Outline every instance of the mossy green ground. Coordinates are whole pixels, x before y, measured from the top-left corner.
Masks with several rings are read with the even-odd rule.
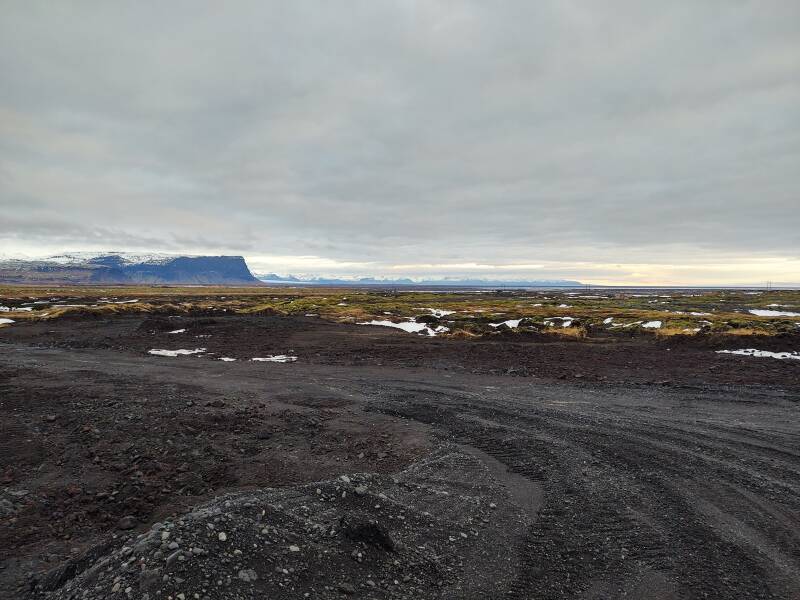
[[[597,331],[615,332],[634,331],[655,335],[694,334],[698,332],[774,335],[779,333],[800,332],[800,316],[759,317],[747,312],[753,308],[800,313],[800,291],[691,290],[601,290],[481,291],[444,291],[440,292],[331,287],[322,288],[266,287],[168,287],[146,286],[44,288],[20,286],[2,286],[0,290],[0,304],[13,309],[31,307],[30,311],[11,310],[0,315],[19,321],[31,319],[53,319],[76,313],[96,313],[103,315],[134,313],[216,313],[308,315],[338,322],[360,322],[372,320],[401,320],[430,314],[430,309],[456,311],[440,320],[454,334],[485,334],[497,330],[488,325],[511,319],[523,319],[519,331],[534,329],[555,334],[578,336]],[[554,317],[573,317],[572,326],[562,327],[559,321],[545,321]],[[653,321],[662,321],[660,329],[643,329],[640,325]]]

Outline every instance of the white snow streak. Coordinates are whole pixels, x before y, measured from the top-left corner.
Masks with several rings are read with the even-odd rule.
[[[193,350],[182,349],[174,350],[156,349],[152,349],[148,351],[149,354],[161,356],[174,357],[181,355],[189,355],[202,353],[207,350],[204,348],[197,348]]]
[[[740,349],[738,350],[720,350],[715,352],[717,353],[738,355],[758,357],[764,357],[780,359],[787,359],[800,360],[800,352],[776,352],[753,349]]]
[[[752,309],[748,311],[756,316],[775,317],[800,317],[800,313],[795,312],[783,311],[768,310],[760,309]]]
[[[507,327],[514,329],[518,327],[522,319],[517,319],[515,320],[507,320],[503,322],[499,323],[488,323],[492,327],[497,328],[505,325]]]
[[[283,363],[294,362],[297,360],[297,356],[280,355],[272,355],[265,357],[257,357],[249,359],[254,362],[272,362]]]

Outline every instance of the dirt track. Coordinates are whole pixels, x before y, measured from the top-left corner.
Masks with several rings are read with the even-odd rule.
[[[13,512],[2,515],[1,597],[27,597],[30,573],[42,572],[91,547],[128,515],[136,517],[138,529],[224,491],[314,481],[352,472],[394,473],[446,443],[476,454],[535,516],[527,528],[507,532],[513,548],[513,573],[493,597],[530,598],[800,598],[800,418],[798,364],[716,355],[706,347],[671,348],[634,341],[611,345],[495,339],[485,342],[420,339],[400,332],[274,318],[266,322],[234,319],[189,324],[209,352],[240,358],[295,351],[300,359],[292,364],[221,362],[205,357],[166,358],[146,355],[146,349],[201,345],[165,335],[162,327],[139,319],[26,326],[2,331],[0,374],[4,498],[13,504]],[[415,597],[398,591],[356,588],[356,597]],[[472,566],[491,579],[491,561]],[[446,597],[446,590],[435,586],[426,596]]]

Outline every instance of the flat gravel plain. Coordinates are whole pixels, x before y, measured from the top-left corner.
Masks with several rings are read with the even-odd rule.
[[[289,318],[176,319],[172,335],[152,319],[64,320],[6,328],[0,332],[0,597],[111,597],[120,557],[134,555],[149,579],[130,576],[114,593],[153,600],[179,594],[212,598],[339,598],[800,598],[800,368],[799,362],[715,354],[716,342],[674,344],[640,340],[550,343],[508,335],[487,340],[426,339],[399,331]],[[250,558],[209,543],[197,561],[167,562],[149,542],[165,531],[181,531],[203,505],[213,513],[228,500],[233,527],[245,527],[255,504],[272,507],[284,539],[311,540],[310,530],[295,527],[297,506],[309,505],[308,522],[335,531],[309,544],[297,542],[299,567],[277,577],[268,543]],[[173,357],[149,355],[148,349],[202,348],[206,353]],[[231,582],[212,586],[199,575],[213,566],[214,572],[231,574]],[[248,357],[296,355],[292,363],[250,362]],[[421,490],[437,490],[454,501],[432,504]],[[403,507],[390,515],[372,507],[390,502]],[[296,506],[274,499],[287,495],[305,499]],[[432,551],[407,552],[425,542],[427,529]],[[323,511],[314,504],[317,494],[331,499]],[[288,552],[277,539],[274,552]]]

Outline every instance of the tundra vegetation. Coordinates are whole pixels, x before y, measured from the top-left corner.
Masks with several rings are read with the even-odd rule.
[[[535,332],[576,338],[641,335],[660,336],[718,334],[751,335],[771,335],[798,333],[800,327],[800,290],[623,290],[619,289],[463,290],[426,291],[331,287],[164,287],[160,286],[56,287],[2,286],[0,290],[0,316],[18,322],[93,315],[99,317],[129,314],[184,314],[188,315],[267,314],[315,317],[333,322],[360,323],[374,320],[400,322],[414,320],[448,328],[439,335],[460,337],[519,334]],[[765,316],[750,311],[768,311]]]

